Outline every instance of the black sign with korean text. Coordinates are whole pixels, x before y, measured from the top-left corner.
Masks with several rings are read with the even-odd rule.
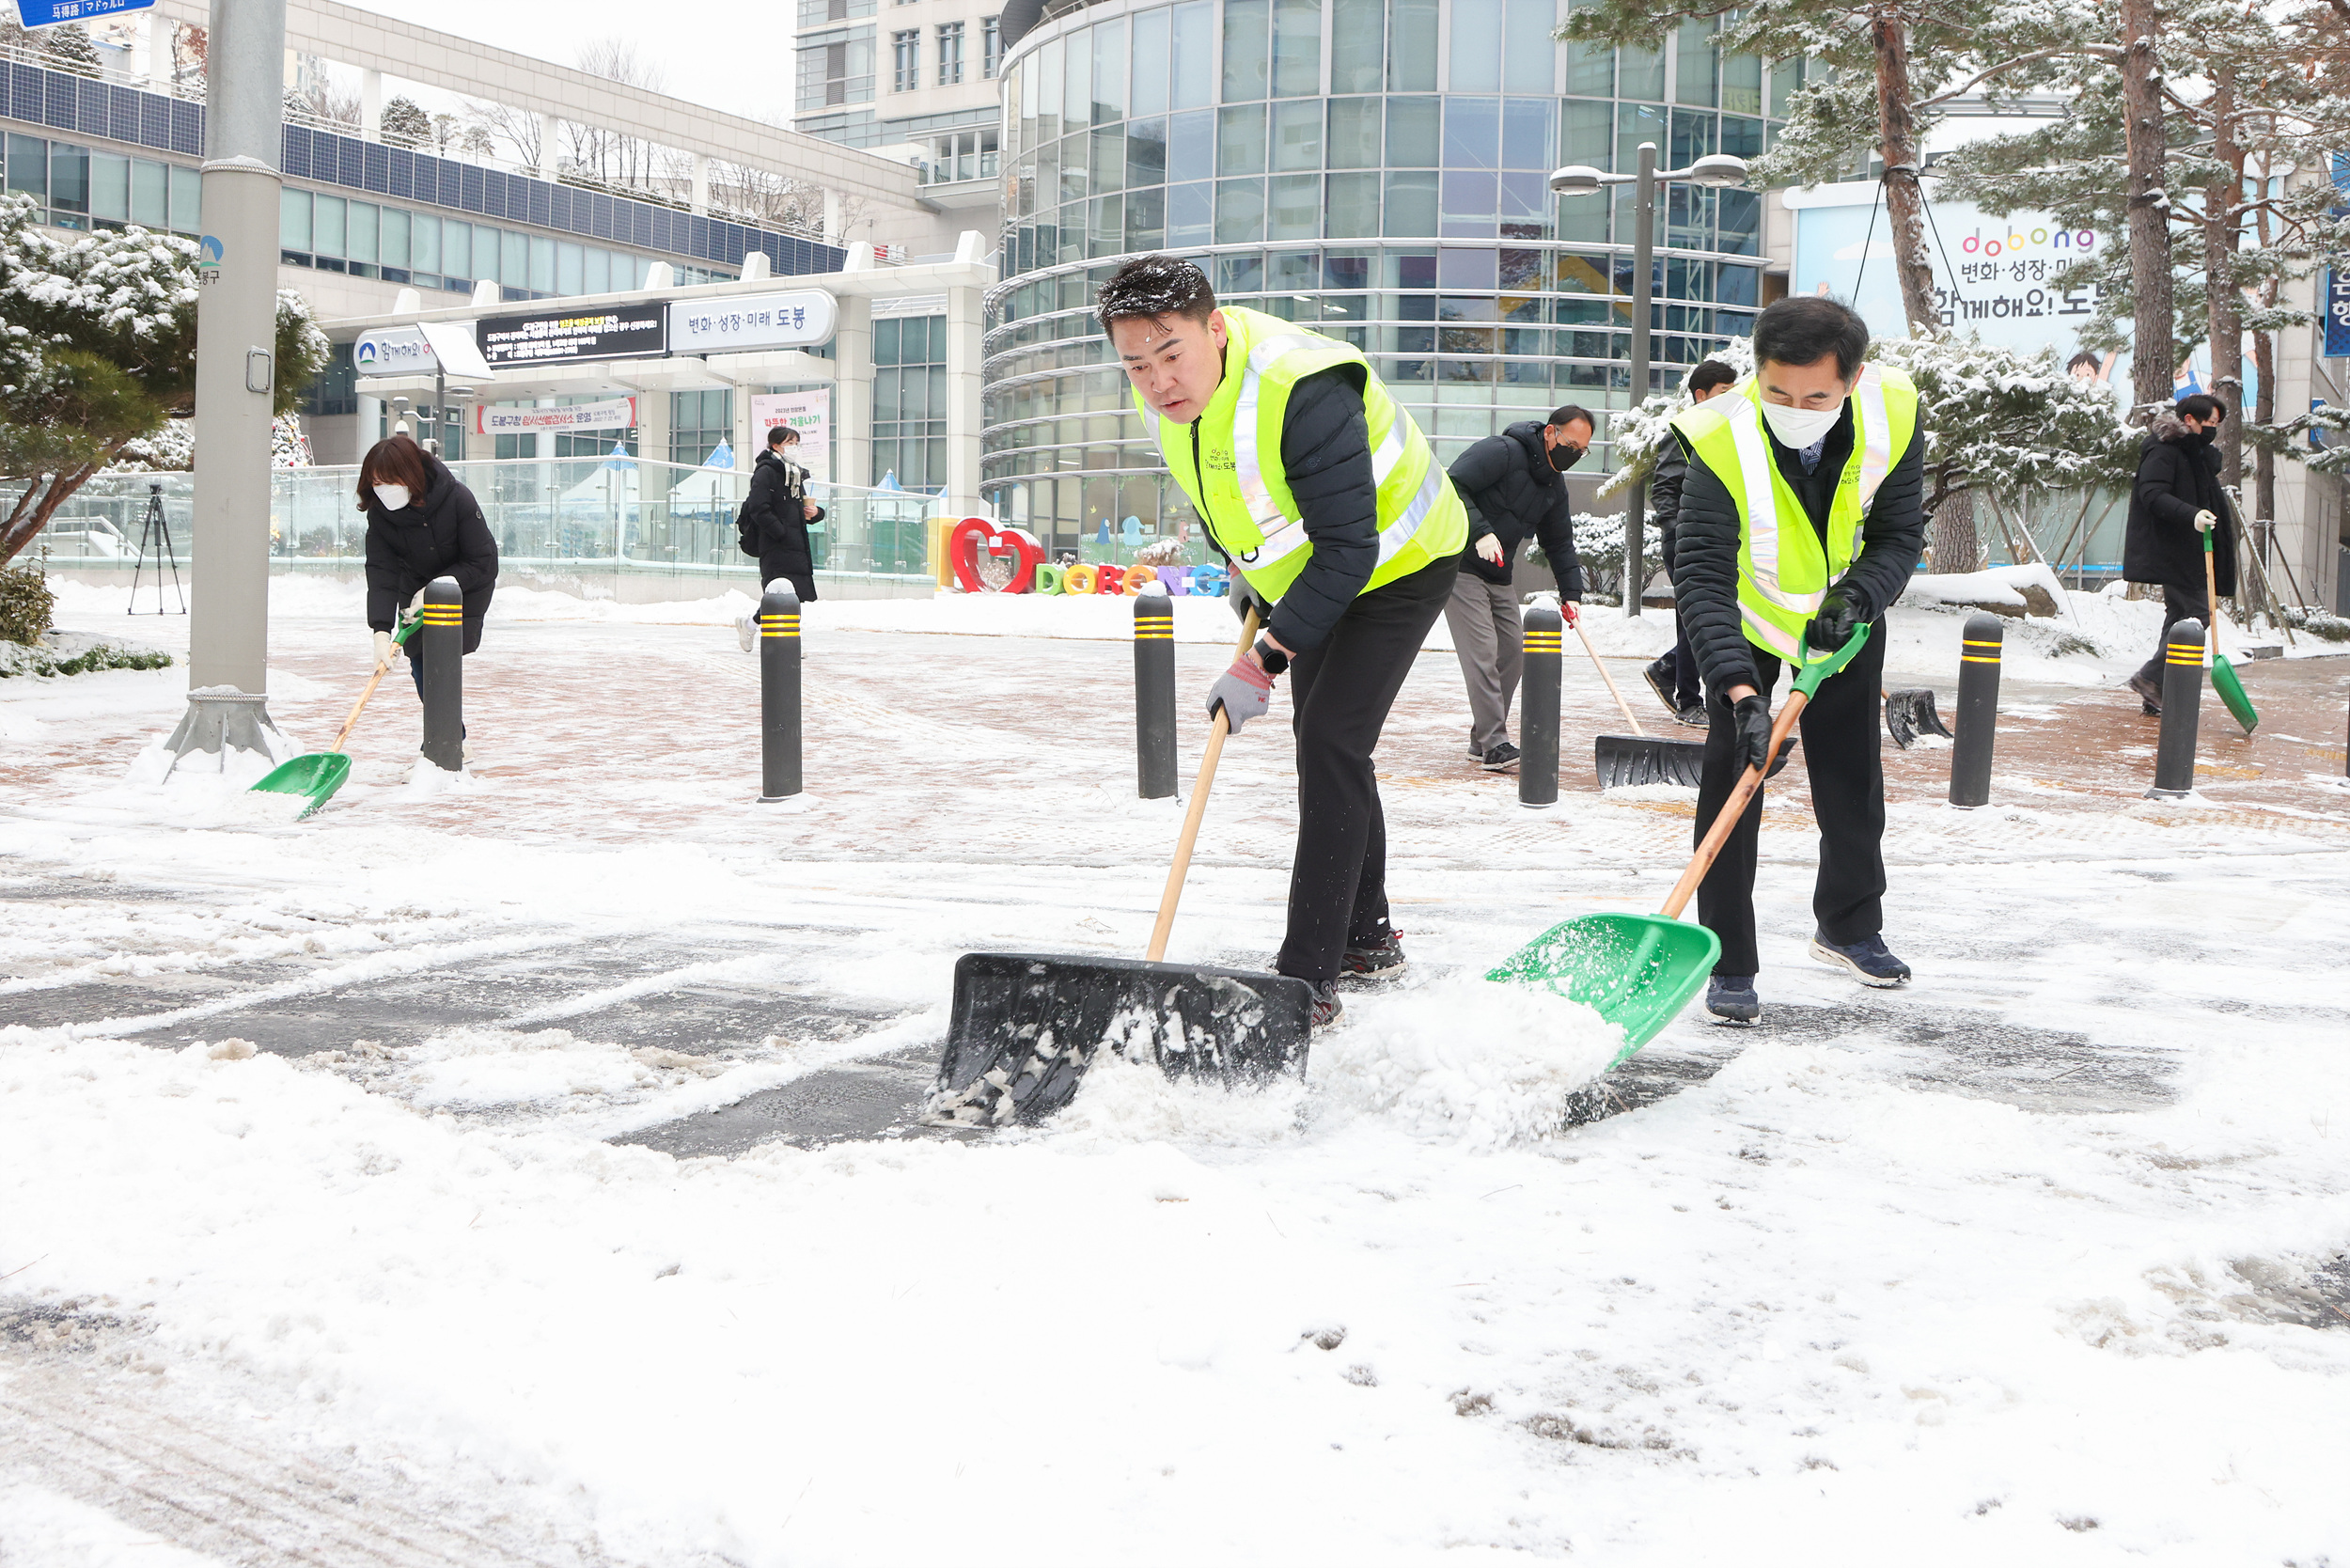
[[[478,323],[478,342],[485,359],[494,368],[545,363],[663,356],[667,348],[666,307],[661,304],[642,304],[574,312],[555,311],[486,318]]]

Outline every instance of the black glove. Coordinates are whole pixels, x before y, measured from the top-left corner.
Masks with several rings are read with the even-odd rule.
[[[1767,699],[1759,693],[1738,699],[1733,708],[1735,733],[1733,761],[1740,768],[1767,768],[1770,758],[1770,740],[1773,719]]]
[[[1840,651],[1865,620],[1852,589],[1840,585],[1828,591],[1819,610],[1806,628],[1806,643],[1813,650],[1830,653]]]

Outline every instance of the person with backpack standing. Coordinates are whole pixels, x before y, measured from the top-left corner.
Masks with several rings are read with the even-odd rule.
[[[808,526],[822,520],[826,511],[806,496],[808,471],[790,458],[801,436],[790,424],[777,424],[767,431],[766,447],[755,463],[748,495],[738,514],[739,544],[744,553],[759,558],[760,589],[779,578],[789,580],[803,605],[817,600]],[[756,614],[738,621],[738,637],[744,652],[758,649]]]
[[[1570,494],[1561,476],[1583,457],[1592,439],[1595,420],[1588,411],[1572,403],[1554,410],[1546,422],[1522,421],[1474,444],[1453,463],[1448,474],[1466,510],[1469,538],[1444,613],[1465,679],[1471,713],[1470,759],[1491,773],[1515,767],[1521,753],[1508,739],[1508,713],[1520,679],[1523,661],[1519,597],[1512,581],[1517,548],[1529,534],[1539,539],[1559,588],[1561,613],[1569,626],[1574,624],[1584,584],[1573,540]]]

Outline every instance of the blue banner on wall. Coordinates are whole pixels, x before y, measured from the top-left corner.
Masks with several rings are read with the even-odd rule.
[[[2324,301],[2325,324],[2324,355],[2327,357],[2350,357],[2350,273],[2329,269],[2326,274]]]
[[[83,21],[130,11],[152,8],[157,0],[16,0],[19,18],[24,26],[31,28],[69,22]]]

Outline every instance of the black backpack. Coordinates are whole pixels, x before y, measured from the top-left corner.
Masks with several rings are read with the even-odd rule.
[[[757,558],[760,553],[756,544],[758,526],[750,515],[750,501],[746,498],[740,508],[735,521],[738,533],[738,544],[743,554]]]

